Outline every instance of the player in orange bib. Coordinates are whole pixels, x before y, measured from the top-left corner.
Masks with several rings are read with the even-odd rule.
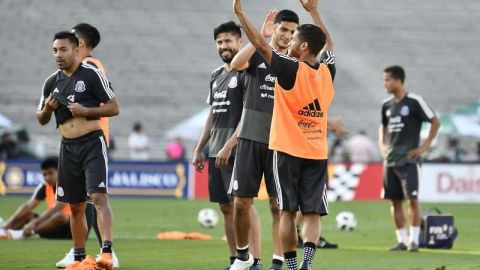
[[[318,0],[301,0],[302,5],[312,18],[315,24],[303,24],[298,27],[289,46],[289,56],[282,55],[273,50],[261,34],[244,14],[240,0],[234,0],[233,8],[247,36],[277,77],[274,93],[274,108],[269,143],[269,148],[274,150],[274,172],[278,196],[279,205],[282,211],[280,221],[280,232],[285,261],[289,270],[310,269],[316,250],[316,244],[320,235],[320,216],[328,214],[328,202],[326,196],[327,162],[327,127],[328,111],[334,96],[333,80],[335,73],[335,63],[333,53],[333,43],[329,33],[317,9]],[[305,227],[303,261],[298,269],[296,249],[297,235],[295,224],[295,218],[298,208],[303,213]],[[317,55],[322,51],[318,62]],[[240,267],[230,269],[246,269]]]
[[[0,239],[4,239],[8,238],[18,240],[30,237],[37,234],[42,238],[57,239],[71,239],[71,235],[69,223],[71,213],[69,205],[56,201],[55,187],[57,182],[58,173],[57,175],[58,158],[54,157],[49,157],[41,162],[41,168],[44,179],[36,188],[31,198],[26,203],[19,207],[13,215],[9,218],[4,226],[0,230]],[[40,215],[34,214],[34,209],[38,207],[42,201],[46,201],[47,210]]]

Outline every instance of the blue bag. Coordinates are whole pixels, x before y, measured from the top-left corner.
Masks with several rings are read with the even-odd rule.
[[[453,215],[449,214],[444,214],[437,208],[431,208],[426,211],[426,213],[422,214],[421,221],[420,239],[419,243],[420,247],[436,249],[452,249],[454,241],[458,236],[458,232],[454,225],[454,219]]]

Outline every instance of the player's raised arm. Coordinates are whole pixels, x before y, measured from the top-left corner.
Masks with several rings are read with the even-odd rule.
[[[309,12],[310,16],[311,16],[313,21],[316,26],[320,27],[325,34],[326,36],[326,41],[325,45],[322,50],[323,51],[333,51],[333,41],[332,39],[329,31],[320,15],[320,13],[318,10],[318,4],[319,0],[300,0],[300,2],[306,11]]]
[[[249,43],[238,52],[232,60],[231,65],[232,68],[239,71],[247,69],[249,66],[249,61],[254,54],[257,49],[250,43]],[[263,23],[261,31],[262,35],[266,38],[270,38],[273,35],[275,18],[278,12],[275,10],[270,10],[267,14]]]
[[[251,21],[247,18],[242,9],[241,4],[241,0],[233,0],[233,9],[239,20],[241,25],[245,32],[251,43],[261,55],[266,62],[270,65],[272,57],[272,47],[268,43],[263,36],[255,27]]]

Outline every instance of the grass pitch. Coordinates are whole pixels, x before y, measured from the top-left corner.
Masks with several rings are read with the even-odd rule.
[[[442,211],[454,214],[459,235],[452,250],[435,250],[421,249],[420,253],[396,252],[386,251],[395,241],[392,222],[389,215],[389,204],[385,202],[336,202],[330,204],[331,215],[323,218],[323,235],[330,241],[338,243],[340,248],[336,250],[321,249],[317,251],[313,269],[338,269],[342,270],[355,269],[410,269],[414,270],[427,269],[480,269],[480,222],[478,216],[480,205],[470,204],[436,204]],[[114,246],[120,261],[121,269],[222,269],[227,265],[228,257],[226,243],[221,240],[223,233],[222,222],[213,229],[202,229],[196,221],[197,213],[201,208],[210,207],[217,209],[216,205],[205,201],[197,201],[161,199],[115,198],[111,200],[115,221],[115,237]],[[27,240],[19,241],[6,240],[0,241],[0,269],[16,270],[25,269],[54,269],[55,262],[62,258],[71,246],[71,241],[45,240],[35,237]],[[262,223],[262,258],[264,263],[263,270],[270,266],[272,247],[270,236],[270,218],[267,202],[255,201]],[[155,240],[159,231],[178,230],[188,232],[196,231],[212,235],[215,239],[211,241],[165,241]],[[339,211],[351,211],[357,216],[358,226],[356,231],[346,232],[336,229],[334,218]],[[9,196],[0,198],[0,216],[5,219],[28,197]],[[92,232],[86,251],[91,255],[95,255],[99,250]],[[422,204],[423,210],[434,205]]]

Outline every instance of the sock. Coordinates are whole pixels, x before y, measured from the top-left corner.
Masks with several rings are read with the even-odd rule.
[[[310,269],[313,259],[315,255],[316,249],[316,244],[312,242],[306,242],[305,244],[304,242],[303,253],[303,260],[302,265],[300,269]]]
[[[247,246],[239,248],[237,245],[236,257],[241,260],[246,261],[249,259],[249,247],[247,244]]]
[[[421,227],[415,226],[411,226],[410,229],[410,241],[416,244],[420,243],[419,242],[420,228]]]
[[[85,248],[74,248],[74,260],[76,261],[80,261],[84,260],[86,256],[86,252]]]
[[[261,259],[259,258],[254,258],[254,261],[253,266],[261,265]]]
[[[284,258],[281,256],[280,256],[273,254],[272,265],[271,269],[277,270],[281,270],[283,265]]]
[[[235,256],[231,256],[229,257],[230,261],[230,265],[232,265],[236,258]]]
[[[287,267],[288,270],[297,270],[298,265],[297,260],[297,255],[296,251],[292,251],[284,253],[284,256]]]
[[[108,240],[104,241],[103,240],[102,247],[102,253],[112,253],[112,245],[113,245],[112,241],[106,241]]]
[[[406,246],[408,243],[408,239],[407,230],[406,228],[396,229],[396,234],[398,243],[404,243]]]

